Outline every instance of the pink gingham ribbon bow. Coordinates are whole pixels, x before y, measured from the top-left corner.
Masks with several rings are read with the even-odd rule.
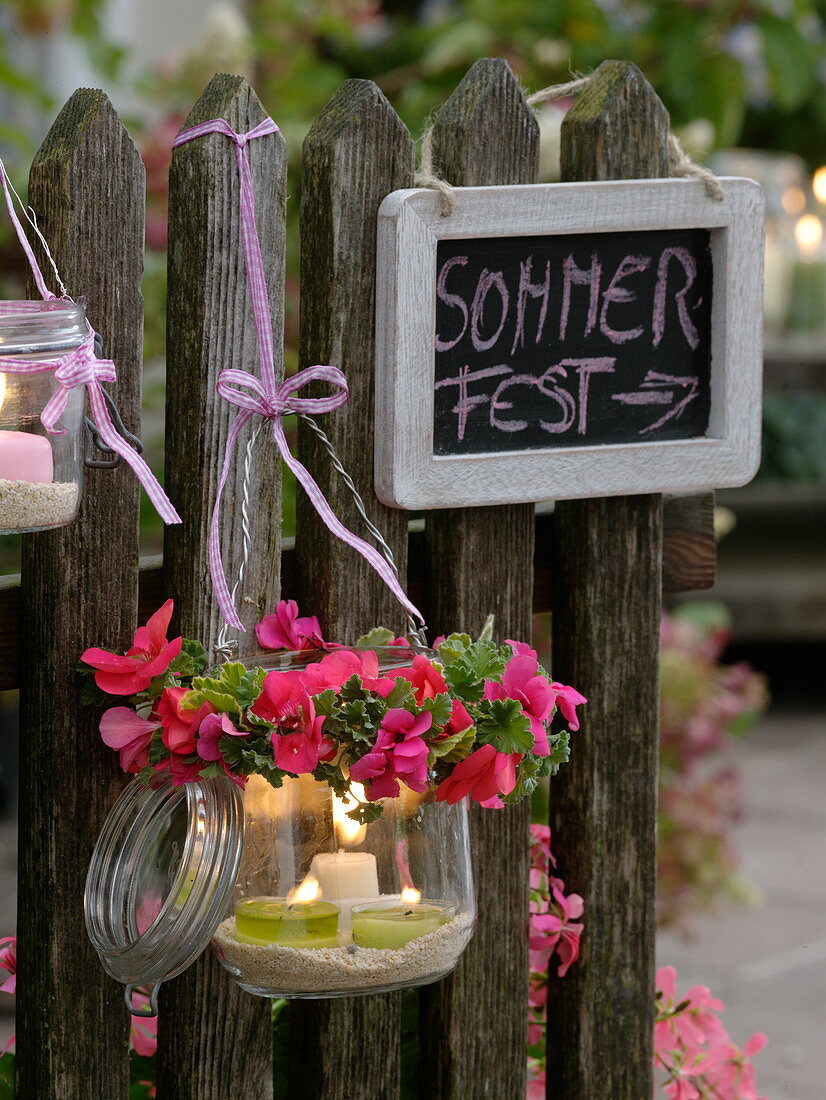
[[[407,611],[423,623],[423,617],[404,592],[395,574],[378,550],[354,534],[338,519],[309,471],[291,454],[281,420],[288,413],[323,413],[339,408],[348,401],[347,381],[341,370],[333,366],[314,365],[279,383],[276,378],[270,304],[255,216],[254,189],[247,147],[249,140],[277,132],[280,128],[270,117],[246,133],[238,134],[225,119],[214,119],[179,132],[172,147],[209,134],[220,134],[231,139],[235,146],[240,186],[241,229],[248,285],[258,341],[261,379],[246,370],[232,368],[222,371],[216,384],[217,394],[239,410],[229,429],[222,469],[211,519],[208,550],[210,572],[218,604],[225,622],[241,632],[245,629],[233,603],[223,565],[220,546],[220,511],[222,497],[240,432],[253,416],[258,415],[269,421],[275,443],[285,463],[307,494],[319,516],[333,535],[357,551],[373,568]],[[299,398],[294,395],[310,381],[326,381],[339,389],[333,395],[317,398]]]

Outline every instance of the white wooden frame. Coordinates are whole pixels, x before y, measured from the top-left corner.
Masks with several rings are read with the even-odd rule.
[[[762,352],[762,286],[764,207],[761,188],[752,180],[723,177],[724,201],[710,199],[701,181],[677,179],[457,188],[454,214],[442,218],[440,195],[429,189],[398,190],[384,198],[378,216],[375,488],[383,503],[406,509],[424,509],[727,487],[745,484],[756,473],[760,456]],[[433,454],[437,247],[439,240],[688,228],[710,229],[714,284],[711,324],[711,408],[708,434],[702,438],[531,450],[461,456]]]

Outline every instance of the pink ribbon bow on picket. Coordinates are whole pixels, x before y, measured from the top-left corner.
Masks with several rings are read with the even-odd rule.
[[[241,229],[248,285],[258,341],[261,379],[246,370],[231,368],[222,371],[216,385],[217,393],[239,410],[229,429],[224,459],[211,521],[208,549],[210,571],[220,610],[226,623],[241,632],[245,629],[234,606],[227,582],[220,549],[220,511],[222,497],[240,432],[254,415],[259,415],[270,423],[274,440],[282,458],[303,488],[320,517],[332,534],[357,551],[373,568],[407,611],[423,623],[423,617],[404,592],[396,575],[379,551],[352,532],[338,519],[309,471],[291,454],[280,418],[289,413],[308,414],[328,412],[340,407],[348,401],[347,381],[340,369],[316,364],[279,383],[276,376],[270,306],[259,239],[256,225],[253,183],[247,147],[249,140],[277,132],[280,127],[269,117],[246,133],[238,135],[225,119],[213,119],[180,132],[173,143],[173,148],[207,134],[220,134],[231,139],[235,146],[240,185]],[[339,388],[333,395],[316,398],[299,398],[294,395],[310,381],[326,381]]]

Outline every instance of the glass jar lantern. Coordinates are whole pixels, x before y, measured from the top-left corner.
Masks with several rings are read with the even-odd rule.
[[[48,434],[39,417],[57,387],[51,369],[29,373],[0,372],[0,534],[32,532],[70,524],[78,511],[82,487],[84,386],[71,389],[59,426],[62,434]],[[75,303],[55,299],[46,301],[10,301],[0,303],[0,357],[28,363],[56,364],[63,355],[80,346],[89,334],[84,309]]]
[[[436,981],[454,968],[472,933],[475,912],[466,807],[436,802],[431,792],[422,796],[403,787],[401,797],[383,800],[379,819],[363,826],[346,815],[351,804],[308,776],[287,780],[275,790],[262,777],[252,776],[243,795],[244,839],[231,909],[217,929],[213,942],[223,965],[246,991],[263,996],[314,998],[386,991]]]
[[[112,809],[92,857],[85,896],[87,930],[107,972],[127,986],[127,1004],[135,987],[156,987],[182,971],[211,942],[221,963],[246,992],[266,997],[323,998],[383,992],[438,981],[454,968],[473,933],[475,903],[466,805],[437,802],[432,792],[418,794],[401,785],[399,797],[380,800],[381,816],[364,825],[347,815],[357,803],[340,797],[310,775],[286,778],[278,789],[253,774],[242,791],[229,777],[203,778],[175,787],[165,782],[148,788],[135,778]],[[410,664],[412,650],[399,646],[377,652],[382,673]],[[318,655],[278,654],[260,664],[284,671],[308,665]]]

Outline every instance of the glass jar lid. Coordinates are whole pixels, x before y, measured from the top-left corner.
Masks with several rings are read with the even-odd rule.
[[[92,855],[84,898],[86,929],[106,972],[126,986],[126,1002],[132,1012],[132,987],[150,987],[150,1016],[155,1014],[157,988],[164,981],[181,973],[204,951],[229,905],[239,865],[243,835],[243,810],[240,790],[226,777],[196,780],[176,787],[168,783],[145,786],[137,777],[123,792],[109,814]]]

